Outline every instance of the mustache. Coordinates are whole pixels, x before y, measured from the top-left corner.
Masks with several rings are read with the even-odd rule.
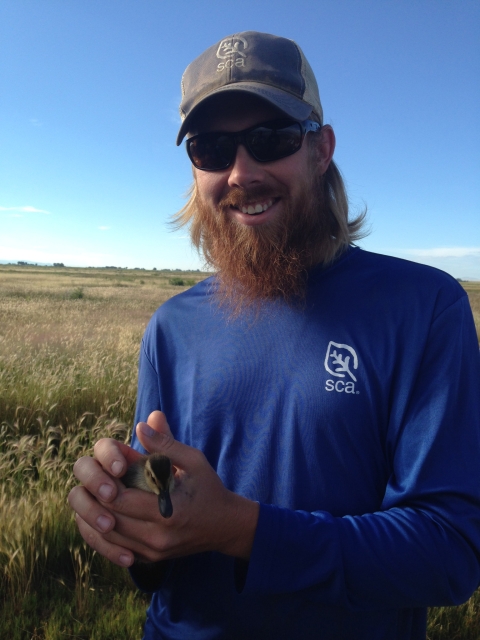
[[[220,210],[224,210],[230,207],[240,208],[261,200],[271,200],[287,195],[287,189],[281,185],[274,190],[262,185],[257,187],[253,187],[249,189],[245,189],[240,187],[232,187],[226,195],[219,200],[218,207]]]

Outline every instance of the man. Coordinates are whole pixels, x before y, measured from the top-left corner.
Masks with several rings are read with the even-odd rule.
[[[229,638],[425,639],[427,606],[465,602],[480,582],[480,366],[474,326],[466,294],[452,278],[434,269],[363,251],[351,243],[361,235],[362,217],[349,222],[347,201],[340,175],[332,160],[335,140],[331,126],[325,125],[314,74],[299,47],[292,41],[262,33],[246,32],[229,36],[207,50],[188,67],[183,78],[182,123],[177,142],[187,135],[187,149],[195,170],[192,198],[177,218],[178,224],[190,224],[193,241],[217,274],[164,304],[152,318],[142,343],[135,431],[131,448],[111,440],[99,440],[93,458],[81,458],[74,467],[81,484],[69,496],[82,536],[94,549],[119,565],[129,566],[137,586],[153,593],[144,638]],[[155,495],[124,487],[118,480],[145,451],[168,454],[176,470],[172,518],[161,518]]]

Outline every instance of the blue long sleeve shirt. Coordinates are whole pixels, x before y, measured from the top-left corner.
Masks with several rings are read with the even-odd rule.
[[[328,268],[314,268],[309,274],[307,299],[302,307],[278,302],[265,304],[259,315],[232,319],[217,305],[214,277],[167,301],[153,316],[142,342],[136,422],[145,420],[155,408],[165,412],[175,439],[202,450],[228,489],[260,503],[260,515],[249,565],[216,552],[197,554],[160,565],[155,586],[137,569],[131,572],[139,587],[154,589],[145,630],[145,638],[307,639],[406,640],[425,639],[427,606],[458,604],[467,599],[480,582],[480,357],[468,296],[455,280],[435,269],[352,248]],[[132,446],[143,451],[135,436]]]

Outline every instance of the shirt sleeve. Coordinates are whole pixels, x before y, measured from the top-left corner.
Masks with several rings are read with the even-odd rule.
[[[458,604],[468,599],[480,581],[480,362],[477,339],[468,300],[465,296],[447,308],[433,321],[416,381],[409,393],[407,412],[398,420],[393,410],[388,430],[387,453],[389,460],[390,475],[380,511],[359,516],[334,517],[325,511],[307,512],[290,510],[270,505],[262,505],[247,575],[242,594],[275,594],[305,591],[305,598],[356,609],[420,607]]]
[[[145,337],[141,344],[139,365],[137,399],[132,438],[131,447],[144,454],[147,453],[138,440],[135,431],[135,426],[140,422],[146,422],[150,413],[156,410],[162,410],[160,399],[158,375],[147,354],[145,348]]]

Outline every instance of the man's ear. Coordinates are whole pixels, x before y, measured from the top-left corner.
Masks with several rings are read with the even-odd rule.
[[[331,161],[334,153],[336,142],[334,131],[330,125],[323,125],[319,135],[317,137],[317,144],[318,162],[320,174],[322,175],[326,172]]]

